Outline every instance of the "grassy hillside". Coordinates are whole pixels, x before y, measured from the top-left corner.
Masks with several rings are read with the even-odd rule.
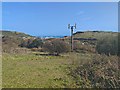
[[[74,38],[92,38],[101,39],[102,37],[109,36],[117,36],[119,34],[116,32],[109,32],[105,31],[107,32],[103,31],[87,31],[85,32],[78,32],[74,33]]]
[[[119,57],[116,55],[111,55],[99,54],[95,51],[96,41],[82,40],[74,40],[74,47],[77,49],[73,51],[75,52],[69,52],[60,54],[60,56],[56,56],[48,54],[48,52],[36,51],[30,51],[30,50],[26,48],[18,47],[18,46],[23,38],[24,37],[28,38],[32,36],[28,35],[22,33],[16,34],[18,32],[12,32],[6,31],[3,33],[4,37],[2,39],[3,47],[2,66],[2,87],[5,88],[96,88],[94,87],[103,88],[118,88],[120,83],[118,60]],[[98,40],[97,41],[102,39],[103,37],[107,40],[111,39],[112,37],[117,36],[117,33],[111,32],[84,32],[80,33],[76,33],[74,34],[74,38],[82,38],[86,39],[91,38],[95,38]],[[70,42],[70,38],[68,37],[63,40],[63,41],[68,42]],[[55,40],[59,41],[59,38]],[[110,43],[111,45],[111,42],[107,41]],[[50,40],[47,41],[50,42]]]
[[[23,55],[16,54],[12,55],[8,54],[3,54],[3,62],[2,66],[3,70],[2,69],[3,75],[3,79],[2,83],[4,88],[83,88],[100,87],[104,88],[105,87],[117,87],[119,86],[118,75],[118,65],[117,56],[109,56],[103,55],[105,56],[95,54],[87,53],[71,53],[63,54],[60,56],[43,56],[41,52],[37,53],[37,55],[36,52],[34,53]]]
[[[2,32],[3,37],[4,36],[17,37],[17,38],[22,37],[32,37],[32,36],[24,33],[13,31],[3,31],[5,30],[1,31],[0,32]]]
[[[2,46],[3,52],[5,52],[9,53],[7,52],[12,53],[12,51],[13,51],[17,48],[21,48],[19,46],[20,43],[21,45],[21,41],[22,42],[24,38],[32,38],[32,36],[27,34],[13,31],[0,31],[1,34],[2,32]],[[19,49],[19,50],[20,50],[21,49]]]

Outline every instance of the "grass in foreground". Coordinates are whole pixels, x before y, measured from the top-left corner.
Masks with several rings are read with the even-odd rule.
[[[104,68],[104,66],[101,66],[102,64],[98,62],[92,68],[87,66],[93,64],[93,60],[95,63],[95,56],[97,61],[97,57],[99,61],[100,60],[104,57],[100,55],[99,56],[99,57],[95,55],[97,54],[84,53],[86,54],[80,53],[70,53],[64,54],[60,56],[46,56],[38,55],[42,53],[34,53],[23,55],[15,54],[13,55],[3,53],[3,68],[3,76],[2,74],[3,82],[3,88],[68,88],[66,87],[71,88],[90,87],[93,87],[91,82],[89,78],[87,76],[86,79],[79,74],[82,74],[78,72],[82,71],[91,70],[99,71],[100,66]],[[104,58],[108,59],[113,59],[109,61],[118,60],[117,59],[117,57],[109,57],[107,56]],[[104,71],[101,71],[101,72],[104,77]],[[112,65],[108,67],[114,67],[114,65]],[[116,67],[117,63],[116,61],[115,65]],[[104,70],[105,69],[100,69],[100,70]],[[110,64],[105,64],[108,65]],[[104,60],[106,59],[102,59]],[[103,65],[105,65],[104,63]],[[96,75],[95,73],[94,75]]]
[[[29,88],[42,88],[47,87],[45,88],[54,87],[74,87],[73,82],[70,76],[68,76],[66,71],[67,67],[70,63],[68,56],[58,56],[60,57],[52,56],[42,56],[33,54],[25,55],[15,55],[3,54],[3,87],[8,88]]]

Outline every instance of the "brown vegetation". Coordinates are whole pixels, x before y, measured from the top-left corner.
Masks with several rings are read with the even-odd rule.
[[[77,63],[77,67],[73,70],[71,70],[71,74],[74,78],[76,80],[76,84],[81,87],[85,87],[84,88],[88,87],[91,88],[89,87],[96,88],[94,87],[101,88],[119,88],[120,82],[119,70],[118,63],[118,57],[116,56],[109,56],[96,54],[96,56],[95,54],[92,58],[91,56],[91,60],[88,61],[88,62],[81,65],[80,63]]]
[[[50,40],[52,41],[48,41],[43,44],[43,49],[46,53],[46,51],[50,53],[51,54],[59,55],[60,53],[64,53],[70,51],[70,45],[67,43],[61,40]]]

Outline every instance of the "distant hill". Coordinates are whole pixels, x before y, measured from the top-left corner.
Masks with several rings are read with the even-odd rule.
[[[2,36],[1,34],[2,38],[2,46],[3,52],[12,52],[10,51],[14,49],[12,48],[19,48],[19,44],[21,44],[21,42],[22,42],[24,38],[33,38],[33,36],[23,33],[14,31],[3,31],[4,30],[0,31],[0,34],[2,32]]]
[[[110,32],[106,31],[83,31],[85,32],[81,31],[77,31],[77,32],[73,34],[73,38],[75,43],[73,44],[77,43],[82,44],[80,45],[85,44],[91,46],[92,44],[94,48],[96,46],[98,41],[104,38],[108,39],[108,40],[114,37],[118,37],[118,32],[112,32],[108,31]],[[70,42],[70,39],[72,38],[68,37],[64,39],[66,39],[66,41]]]
[[[111,37],[118,36],[119,33],[120,35],[120,33],[116,32],[112,32],[108,31],[110,32],[106,31],[83,31],[85,32],[81,31],[77,31],[76,33],[73,33],[73,36],[74,40],[87,41],[94,41],[102,39],[104,37]],[[64,37],[68,40],[72,39],[71,38],[67,36],[68,37]]]
[[[2,45],[3,51],[7,51],[6,52],[11,50],[11,48],[19,48],[19,46],[23,40],[32,39],[37,38],[35,37],[24,33],[13,31],[3,31],[5,30],[1,31],[0,30],[0,34],[2,32]],[[96,41],[102,39],[104,37],[110,38],[111,37],[116,36],[119,34],[116,32],[112,32],[98,31],[87,31],[83,32],[79,31],[73,34],[75,35],[73,36],[75,41],[78,42],[80,41],[80,43],[84,43],[84,42],[89,45],[96,45]],[[70,42],[70,37],[63,37],[66,42]]]
[[[32,37],[32,36],[24,33],[13,31],[5,31],[4,30],[0,31],[1,33],[2,31],[2,35],[4,36],[17,37],[21,37],[19,38],[24,37]]]
[[[101,31],[87,31],[83,32],[79,31],[75,33],[74,34],[74,38],[84,38],[91,39],[89,38],[97,39],[101,39],[102,37],[109,36],[117,36],[119,34],[117,32],[113,32]]]

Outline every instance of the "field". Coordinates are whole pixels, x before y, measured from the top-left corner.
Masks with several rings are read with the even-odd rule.
[[[3,47],[2,60],[2,87],[5,88],[92,88],[96,87],[101,88],[118,88],[120,83],[119,69],[118,58],[119,58],[116,54],[110,55],[108,52],[108,55],[104,54],[106,47],[105,45],[115,45],[108,41],[108,43],[103,43],[104,48],[100,47],[102,48],[102,53],[100,54],[95,50],[96,42],[88,41],[76,41],[76,50],[73,51],[75,52],[64,52],[59,54],[61,55],[56,56],[52,54],[48,54],[48,52],[32,50],[36,48],[19,47],[20,41],[21,40],[25,39],[23,38],[30,40],[28,39],[32,38],[32,41],[34,37],[27,35],[15,32],[12,33],[12,35],[10,31],[9,33],[5,32],[5,34],[2,40]],[[95,38],[99,40],[102,39],[99,37],[104,37],[108,36],[110,40],[110,41],[115,40],[110,36],[117,36],[117,33],[103,32],[83,32],[85,33],[76,34],[75,33],[74,38],[87,38],[85,39],[91,38]],[[63,42],[69,42],[70,38],[66,38]],[[58,50],[62,50],[61,46],[60,49],[58,46]],[[55,44],[59,46],[58,42]],[[110,50],[115,49],[114,47]],[[47,40],[45,41],[49,41],[51,40]],[[108,40],[107,37],[106,40]],[[84,43],[84,45],[81,44]]]
[[[43,56],[39,55],[39,53],[32,53],[28,55],[15,55],[3,54],[3,87],[8,88],[19,87],[28,88],[26,87],[35,88],[42,88],[47,87],[45,88],[56,87],[75,87],[77,86],[73,84],[75,83],[75,82],[69,74],[68,76],[69,72],[68,67],[69,67],[74,63],[74,59],[71,58],[76,57],[73,54],[69,55],[64,55],[57,57],[59,56]],[[83,57],[81,53],[81,59],[89,55],[83,55]]]
[[[84,81],[80,81],[78,85],[78,81],[79,79],[72,77],[71,72],[71,70],[73,70],[79,65],[84,65],[90,63],[96,55],[91,53],[92,54],[74,53],[63,54],[60,56],[43,56],[44,54],[33,52],[35,53],[33,53],[26,55],[19,55],[15,54],[11,55],[7,54],[3,54],[3,72],[2,76],[3,80],[3,88],[73,88],[88,87],[92,87],[92,85],[89,85],[90,83],[89,82],[91,81],[87,81],[88,83],[88,85],[86,84],[85,85],[87,86],[82,85],[84,84]],[[112,66],[116,68],[117,66],[117,58],[116,56],[112,56],[112,60],[114,58],[115,61],[114,62]],[[99,67],[100,69],[99,65],[97,69],[95,68],[93,69],[100,70]],[[102,73],[104,73],[103,71]]]
[[[58,57],[54,56],[45,56],[37,55],[34,53],[32,53],[28,55],[15,55],[3,54],[3,87],[8,88],[15,88],[19,87],[28,88],[26,87],[35,88],[42,88],[47,87],[45,88],[56,87],[77,87],[75,86],[74,85],[74,80],[68,74],[68,66],[69,66],[74,62],[71,59],[71,57],[67,55],[63,55]],[[82,57],[86,57],[85,55]]]
[[[75,57],[75,55],[73,54],[67,54],[57,57],[59,56],[42,56],[37,53],[37,56],[36,53],[32,53],[28,55],[15,55],[3,54],[3,87],[7,88],[11,87],[9,88],[15,87],[13,88],[21,87],[25,88],[28,87],[32,88],[47,87],[45,88],[54,87],[72,87],[76,87],[75,82],[69,74],[69,73],[68,67],[72,67],[70,66],[76,63],[75,62],[74,60],[77,58],[83,58],[89,60],[89,58],[90,56],[86,54],[84,55],[82,54],[76,55],[80,57]]]

